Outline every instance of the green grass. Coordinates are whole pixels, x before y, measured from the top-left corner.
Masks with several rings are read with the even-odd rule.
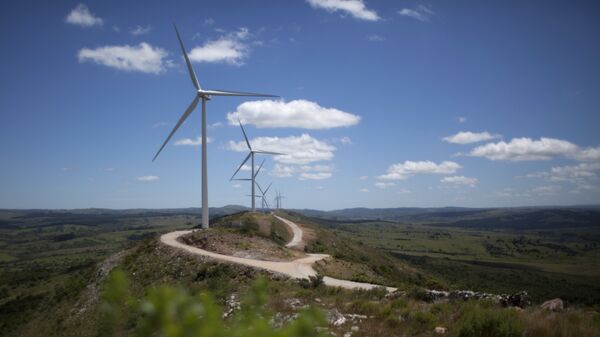
[[[513,293],[525,289],[539,302],[551,298],[560,297],[574,303],[591,305],[600,303],[600,231],[597,227],[587,228],[562,228],[527,230],[513,230],[509,229],[497,230],[434,226],[423,224],[399,224],[390,222],[370,221],[355,223],[346,223],[339,221],[329,224],[332,231],[341,238],[358,240],[368,246],[376,247],[381,251],[386,251],[424,273],[430,275],[451,288],[468,289],[500,293]],[[328,225],[326,220],[319,220],[324,225]]]

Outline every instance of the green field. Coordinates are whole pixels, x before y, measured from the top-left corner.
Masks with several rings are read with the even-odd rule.
[[[415,224],[396,223],[387,221],[366,221],[346,223],[342,221],[336,221],[328,226],[341,236],[354,239],[387,252],[423,271],[443,281],[450,288],[466,288],[476,290],[513,293],[520,290],[528,290],[538,302],[549,298],[560,297],[578,303],[594,304],[600,302],[600,227],[555,228],[530,230],[524,229],[482,229],[419,223]]]

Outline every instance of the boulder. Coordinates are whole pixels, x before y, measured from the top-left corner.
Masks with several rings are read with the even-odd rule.
[[[555,298],[547,301],[542,304],[541,303],[541,308],[546,310],[553,311],[558,312],[556,311],[561,311],[564,309],[564,305],[563,300],[559,298]]]
[[[446,334],[447,330],[447,328],[439,326],[435,328],[434,331],[435,334],[442,335]]]

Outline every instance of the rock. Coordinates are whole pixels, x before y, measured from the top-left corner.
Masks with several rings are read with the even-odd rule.
[[[564,308],[564,304],[561,298],[554,298],[556,299],[549,300],[545,302],[541,305],[541,308],[546,310],[558,312],[556,311],[562,311]]]
[[[295,298],[290,298],[283,301],[292,308],[292,309],[297,310],[297,309],[306,307],[299,299]]]
[[[352,332],[347,332],[342,336],[345,337],[351,337],[352,336]]]
[[[406,296],[406,292],[405,291],[401,291],[398,290],[387,293],[384,297],[386,297],[384,298],[391,300]]]
[[[434,333],[439,334],[437,335],[442,335],[446,334],[447,330],[447,328],[438,326],[434,329]]]
[[[524,308],[530,305],[530,302],[528,294],[525,290],[520,292],[512,295],[506,296],[502,296],[500,303],[505,306],[511,306],[515,307]]]
[[[339,326],[343,325],[348,320],[336,309],[334,309],[328,313],[329,319],[328,318],[329,323],[336,327]]]
[[[351,329],[352,332],[355,332],[359,331],[359,327],[357,326],[352,326]]]

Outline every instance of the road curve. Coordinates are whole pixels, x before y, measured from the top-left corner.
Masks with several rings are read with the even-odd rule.
[[[179,241],[178,238],[192,232],[192,230],[185,230],[166,233],[160,237],[160,241],[164,244],[187,252],[192,254],[210,257],[220,261],[234,263],[253,267],[286,275],[292,278],[300,279],[318,275],[312,266],[317,261],[331,257],[327,254],[309,254],[305,257],[288,262],[268,261],[251,259],[219,254],[188,245]],[[350,289],[370,289],[380,287],[380,285],[337,279],[326,276],[323,279],[325,285]],[[302,230],[294,223],[286,219],[276,216],[279,219],[291,227],[294,234],[293,238],[286,246],[294,246],[301,242],[302,238]],[[395,291],[397,288],[385,287],[389,291]]]
[[[299,226],[293,222],[287,219],[278,216],[273,214],[275,218],[276,218],[283,222],[291,228],[293,233],[293,236],[290,242],[285,245],[285,246],[289,248],[294,247],[300,244],[302,240],[303,234],[303,233]]]

